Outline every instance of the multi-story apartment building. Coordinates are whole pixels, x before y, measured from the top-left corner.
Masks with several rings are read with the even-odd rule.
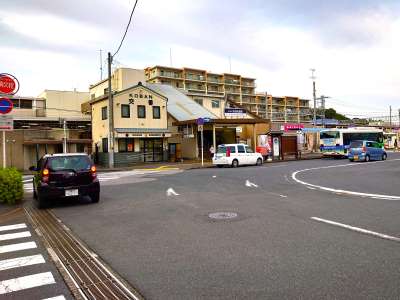
[[[187,95],[191,97],[197,102],[207,108],[215,109],[220,107],[220,102],[226,99],[235,102],[261,118],[270,120],[273,122],[297,122],[299,123],[310,122],[309,100],[303,99],[296,97],[277,97],[260,93],[256,93],[256,88],[255,79],[227,73],[219,74],[197,69],[187,68],[176,68],[159,66],[145,68],[145,77],[148,82],[167,84],[186,91]]]

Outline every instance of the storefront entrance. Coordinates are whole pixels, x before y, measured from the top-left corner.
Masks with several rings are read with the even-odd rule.
[[[140,151],[144,156],[144,161],[147,162],[159,162],[163,160],[163,140],[161,139],[140,139]]]

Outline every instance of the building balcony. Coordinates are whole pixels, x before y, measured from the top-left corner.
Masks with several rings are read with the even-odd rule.
[[[209,83],[221,85],[225,83],[224,82],[220,80],[213,78],[208,78],[208,76],[206,81]]]
[[[256,88],[256,84],[253,82],[243,82],[240,84],[244,87],[247,87]]]
[[[224,91],[218,90],[212,90],[208,89],[207,92],[209,94],[216,94],[221,95],[219,94],[224,94]]]
[[[235,85],[240,86],[240,82],[239,80],[229,79],[225,79],[224,83],[228,85]]]
[[[205,81],[205,76],[201,75],[196,75],[192,76],[190,75],[186,75],[185,78],[185,80],[190,81],[201,82],[205,82],[206,80]]]

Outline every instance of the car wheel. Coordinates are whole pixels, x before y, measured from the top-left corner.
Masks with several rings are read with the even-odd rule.
[[[218,168],[222,168],[224,166],[222,165],[217,165]]]
[[[232,162],[232,166],[233,168],[237,168],[239,165],[239,163],[237,159],[234,159]]]
[[[387,155],[385,152],[382,156],[382,160],[386,160],[387,159]]]
[[[350,162],[354,162],[354,159],[349,159]]]
[[[365,157],[365,162],[369,162],[370,161],[370,157],[371,156],[367,155]]]
[[[95,193],[90,196],[92,203],[98,203],[100,198],[100,193],[98,192],[96,193]]]
[[[256,166],[261,166],[262,164],[262,159],[260,158],[258,158],[256,164]]]
[[[48,207],[48,202],[46,198],[42,197],[39,195],[37,195],[37,201],[38,201],[37,205],[39,209],[44,209]]]

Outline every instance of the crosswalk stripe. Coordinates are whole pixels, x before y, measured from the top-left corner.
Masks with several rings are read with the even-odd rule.
[[[13,244],[10,245],[0,246],[0,253],[6,253],[11,252],[24,250],[29,249],[37,248],[37,246],[35,242],[27,242],[23,243]]]
[[[65,300],[65,297],[62,295],[60,295],[55,297],[43,299],[44,300]]]
[[[21,277],[2,281],[0,281],[0,295],[3,294],[31,288],[55,283],[55,280],[51,272],[40,273]]]
[[[42,255],[38,254],[40,255],[36,255],[21,257],[11,259],[3,260],[0,261],[0,271],[21,267],[38,264],[45,263],[45,260]]]
[[[25,232],[21,232],[5,234],[0,235],[0,241],[15,239],[26,237],[30,237],[31,235],[32,234],[28,231],[23,231]]]
[[[0,232],[3,231],[7,231],[12,230],[25,228],[27,227],[25,223],[19,223],[21,224],[16,224],[10,225],[0,226]]]

